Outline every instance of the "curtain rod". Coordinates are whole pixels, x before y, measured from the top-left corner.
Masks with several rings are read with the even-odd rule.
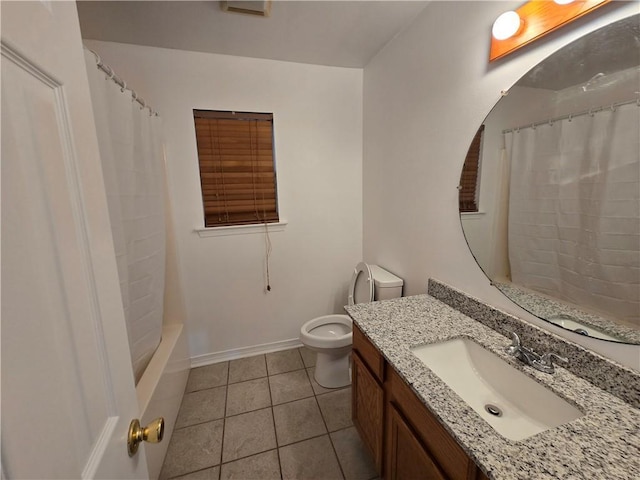
[[[84,48],[94,55],[96,60],[96,64],[97,68],[104,72],[107,76],[119,86],[121,87],[121,91],[128,90],[132,93],[133,100],[134,100],[141,105],[142,109],[148,109],[150,117],[151,115],[159,116],[157,112],[152,109],[149,105],[147,105],[143,98],[138,96],[134,89],[128,88],[126,82],[115,74],[114,70],[110,66],[106,65],[102,62],[101,57],[94,51],[84,46]]]
[[[517,132],[521,129],[532,128],[539,126],[548,124],[550,125],[558,121],[568,119],[570,122],[573,117],[574,118],[586,115],[590,115],[592,116],[596,113],[608,110],[615,111],[616,108],[626,105],[636,103],[640,108],[640,96],[636,99],[630,100],[611,104],[610,106],[601,106],[577,113],[569,114],[534,123],[503,130],[502,133],[505,134],[513,132]]]

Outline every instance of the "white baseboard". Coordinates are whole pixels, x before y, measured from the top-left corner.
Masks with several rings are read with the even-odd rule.
[[[303,346],[299,338],[295,338],[287,340],[229,350],[196,356],[191,358],[191,368],[199,367],[217,363],[246,357],[280,351]]]

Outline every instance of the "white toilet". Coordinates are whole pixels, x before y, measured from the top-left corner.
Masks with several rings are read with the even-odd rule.
[[[349,355],[351,350],[352,340],[352,319],[347,315],[336,315],[321,316],[308,321],[301,328],[300,339],[305,346],[316,353],[315,380],[320,385],[327,388],[336,388],[345,386],[351,383],[350,374]],[[401,297],[402,293],[403,280],[391,273],[376,265],[371,265],[361,262],[355,268],[350,286],[347,304],[351,305]]]

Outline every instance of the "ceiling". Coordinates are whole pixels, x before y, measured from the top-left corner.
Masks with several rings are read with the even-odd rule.
[[[429,2],[393,0],[385,1],[350,0],[328,1],[301,0],[295,1],[273,0],[270,17],[224,12],[219,1],[147,1],[78,1],[78,10],[83,38],[90,39],[203,52],[342,67],[362,68],[391,40],[411,23]],[[607,74],[636,66],[640,63],[640,21],[637,15],[588,35],[565,47],[534,68],[520,80],[517,85],[558,90],[587,82],[599,73]]]
[[[277,0],[272,3],[270,17],[223,12],[219,1],[78,1],[78,10],[83,38],[158,47],[333,66],[361,68],[394,37],[409,25],[429,1],[281,1]]]

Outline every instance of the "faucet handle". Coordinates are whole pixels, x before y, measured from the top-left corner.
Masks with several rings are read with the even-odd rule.
[[[568,359],[564,357],[562,357],[554,353],[547,353],[542,356],[540,360],[540,364],[547,366],[553,366],[554,362],[559,363],[568,364]]]
[[[510,332],[512,340],[512,341],[511,345],[506,348],[507,353],[511,355],[515,355],[519,352],[521,348],[521,344],[519,336],[513,331]]]

